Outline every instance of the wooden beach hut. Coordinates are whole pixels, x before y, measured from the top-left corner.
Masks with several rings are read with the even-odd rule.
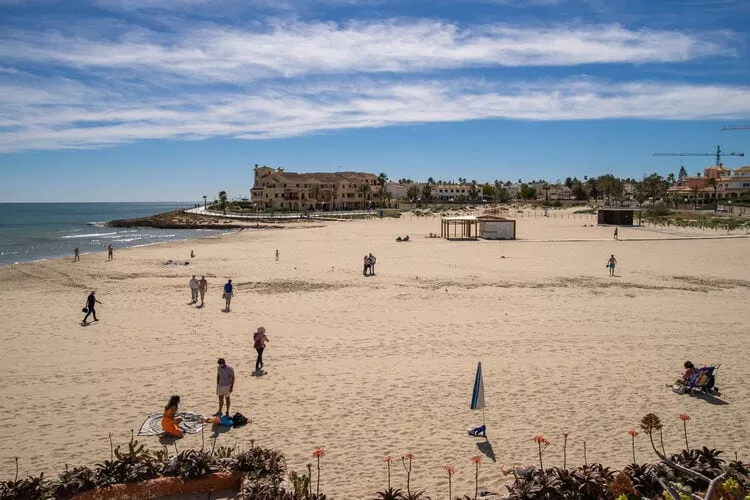
[[[486,215],[477,217],[478,225],[478,236],[483,239],[500,240],[508,240],[515,239],[516,233],[516,220],[495,216]]]
[[[450,240],[476,240],[478,237],[478,221],[476,216],[451,216],[449,217],[441,217],[441,237]]]

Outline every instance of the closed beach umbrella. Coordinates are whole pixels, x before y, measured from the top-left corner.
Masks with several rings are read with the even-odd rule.
[[[484,410],[485,406],[484,393],[483,381],[482,368],[481,362],[479,362],[477,367],[474,384],[471,403],[471,410],[477,410],[481,409],[483,417],[483,424],[484,422]]]

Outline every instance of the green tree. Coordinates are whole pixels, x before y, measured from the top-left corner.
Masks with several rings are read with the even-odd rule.
[[[432,201],[433,196],[432,195],[432,185],[429,183],[422,185],[422,190],[421,195],[422,199],[424,202],[428,202]]]
[[[384,200],[386,189],[386,185],[389,179],[386,173],[382,172],[378,175],[379,192],[379,196],[381,207],[385,206],[384,205]]]
[[[529,187],[527,184],[523,183],[519,191],[519,197],[522,199],[527,200],[536,199],[536,189]]]
[[[571,189],[573,185],[573,179],[570,177],[566,177],[564,184],[568,189]]]
[[[545,182],[543,186],[543,189],[545,193],[545,201],[549,201],[549,197],[548,193],[550,188],[550,185],[549,184]]]
[[[697,185],[693,184],[695,185],[691,186],[690,191],[691,191],[694,203],[694,210],[697,210],[697,204],[698,194],[700,189]]]
[[[408,199],[412,202],[415,202],[420,195],[420,189],[418,185],[414,183],[412,183],[408,185],[406,194]]]
[[[371,192],[371,188],[369,184],[360,184],[358,187],[358,192],[362,195],[363,201],[363,208],[367,209],[368,205],[367,204],[369,200],[369,196]]]
[[[482,196],[486,199],[493,199],[495,198],[495,194],[498,188],[488,183],[487,183],[483,185],[482,186]]]
[[[717,192],[718,184],[717,179],[712,177],[707,180],[707,185],[713,187],[714,195],[714,212],[717,212],[718,208],[718,201]]]
[[[226,215],[227,203],[228,203],[227,196],[227,192],[223,190],[221,191],[220,191],[218,195],[219,205],[219,209],[222,210],[223,214]]]
[[[658,198],[662,198],[666,192],[669,186],[668,182],[660,175],[656,173],[652,173],[652,174],[644,178],[641,182],[642,187],[645,194],[655,202]]]
[[[583,185],[581,181],[576,178],[574,178],[572,182],[571,189],[571,194],[575,200],[580,201],[584,201],[588,200],[588,194]]]
[[[387,191],[383,192],[383,206],[385,206],[385,202],[387,202],[387,205],[389,209],[391,205],[391,203],[390,202],[392,198],[392,193]]]

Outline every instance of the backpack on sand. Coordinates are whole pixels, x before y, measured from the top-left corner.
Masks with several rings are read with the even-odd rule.
[[[238,412],[237,411],[232,418],[233,422],[233,427],[240,427],[245,425],[250,422],[249,421],[245,416]]]

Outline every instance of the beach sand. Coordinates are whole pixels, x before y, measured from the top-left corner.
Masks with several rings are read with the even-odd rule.
[[[245,231],[229,236],[117,251],[113,263],[104,254],[82,256],[82,261],[56,260],[1,268],[0,401],[4,424],[0,430],[0,479],[13,478],[18,455],[22,474],[59,473],[65,465],[93,464],[109,458],[109,432],[117,445],[125,443],[149,413],[161,411],[171,393],[182,396],[181,409],[209,415],[218,410],[215,392],[216,358],[225,357],[238,376],[231,407],[252,419],[251,425],[219,434],[217,445],[249,447],[251,442],[283,451],[290,469],[305,471],[315,447],[323,447],[321,490],[338,499],[370,498],[386,486],[385,455],[393,455],[392,486],[406,488],[400,456],[413,452],[412,488],[436,497],[447,495],[446,463],[456,466],[453,494],[474,494],[473,456],[481,455],[480,490],[504,491],[500,465],[538,462],[533,435],[544,434],[552,443],[545,454],[545,466],[562,465],[562,435],[568,433],[568,465],[581,465],[585,440],[589,460],[620,468],[631,461],[629,429],[636,428],[643,415],[651,411],[662,417],[667,450],[677,452],[684,444],[679,413],[687,412],[690,446],[706,445],[750,461],[749,325],[750,321],[750,238],[671,240],[679,235],[724,233],[620,228],[620,241],[612,241],[612,227],[582,227],[594,219],[568,218],[555,211],[557,218],[519,217],[516,241],[453,242],[423,237],[440,230],[439,217],[329,222],[322,227]],[[698,364],[720,362],[721,401],[677,395],[664,385],[679,376],[686,358]],[[482,414],[468,409],[477,361],[483,362],[488,440],[467,437],[466,429],[482,422]],[[264,355],[266,376],[252,376],[255,358],[251,333],[263,324],[270,339]],[[190,305],[190,275],[206,275],[210,287],[203,310]],[[97,290],[99,322],[83,328],[81,310],[89,290]],[[221,287],[228,277],[236,284],[231,314],[222,312]],[[362,277],[362,257],[370,251],[377,256],[376,277]],[[636,439],[638,461],[655,459],[644,433]],[[184,260],[192,248],[197,254],[189,266],[164,266],[166,259]],[[187,436],[178,448],[201,447],[201,435]],[[616,277],[609,278],[605,265],[611,253],[617,257]],[[395,243],[395,236],[408,234],[412,242]],[[153,449],[160,446],[158,438],[143,438]]]

